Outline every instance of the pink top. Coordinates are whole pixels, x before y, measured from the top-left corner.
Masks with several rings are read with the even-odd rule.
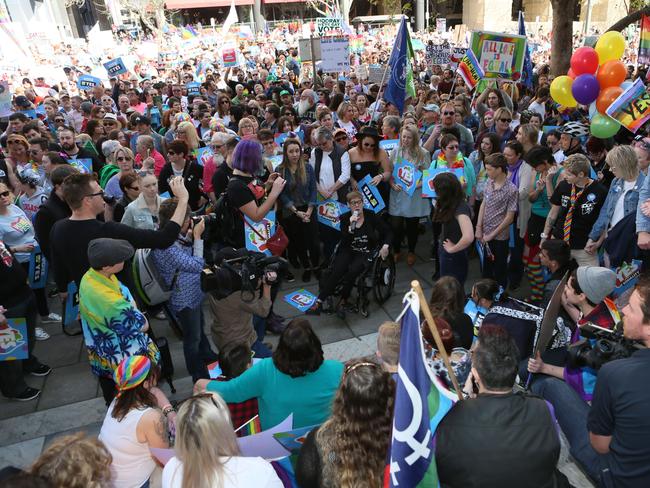
[[[215,172],[216,172],[217,166],[214,161],[214,158],[210,158],[205,164],[203,170],[203,188],[205,192],[209,194],[214,191],[212,183],[212,178]]]
[[[154,160],[154,173],[156,177],[158,177],[162,169],[166,163],[165,159],[162,154],[157,151],[154,148],[150,154],[150,155]],[[142,163],[143,159],[140,154],[136,154],[135,159],[136,166],[142,167]]]

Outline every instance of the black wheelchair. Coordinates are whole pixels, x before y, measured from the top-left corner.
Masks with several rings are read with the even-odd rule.
[[[369,315],[368,306],[370,302],[369,295],[371,290],[377,303],[381,305],[389,299],[394,289],[396,268],[393,254],[389,252],[385,260],[379,256],[380,246],[369,255],[363,270],[354,281],[353,293],[356,289],[356,299],[348,300],[346,312],[359,313],[365,318]],[[321,284],[332,276],[334,263],[336,258],[340,251],[340,242],[332,254],[327,267],[322,273]],[[339,296],[343,285],[342,281],[339,281],[332,296],[328,297],[324,305],[324,311],[330,312],[334,311],[333,298]]]

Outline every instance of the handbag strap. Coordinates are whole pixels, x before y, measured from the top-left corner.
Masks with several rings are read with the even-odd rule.
[[[242,219],[245,225],[249,227],[259,238],[265,241],[268,239],[261,235],[259,231],[253,226],[248,222],[241,211],[240,212],[240,216]]]

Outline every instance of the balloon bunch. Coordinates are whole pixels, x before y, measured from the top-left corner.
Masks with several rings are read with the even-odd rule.
[[[605,113],[607,109],[628,87],[631,82],[625,82],[627,71],[625,64],[619,60],[623,56],[625,49],[625,40],[621,32],[609,31],[602,35],[598,40],[594,48],[586,46],[578,48],[573,54],[570,61],[571,67],[566,75],[560,76],[554,79],[550,87],[551,95],[556,102],[565,107],[575,107],[579,104],[589,106],[590,130],[592,135],[598,138],[606,138],[614,136],[620,128],[620,124]]]

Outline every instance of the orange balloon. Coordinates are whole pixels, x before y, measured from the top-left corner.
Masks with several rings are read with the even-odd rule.
[[[616,87],[625,81],[627,74],[627,68],[620,60],[611,60],[604,63],[600,66],[596,75],[598,81],[601,88],[601,90],[608,87]]]
[[[601,90],[599,95],[596,101],[596,107],[599,112],[604,115],[608,107],[622,94],[624,90],[618,86],[613,87],[608,87]]]

